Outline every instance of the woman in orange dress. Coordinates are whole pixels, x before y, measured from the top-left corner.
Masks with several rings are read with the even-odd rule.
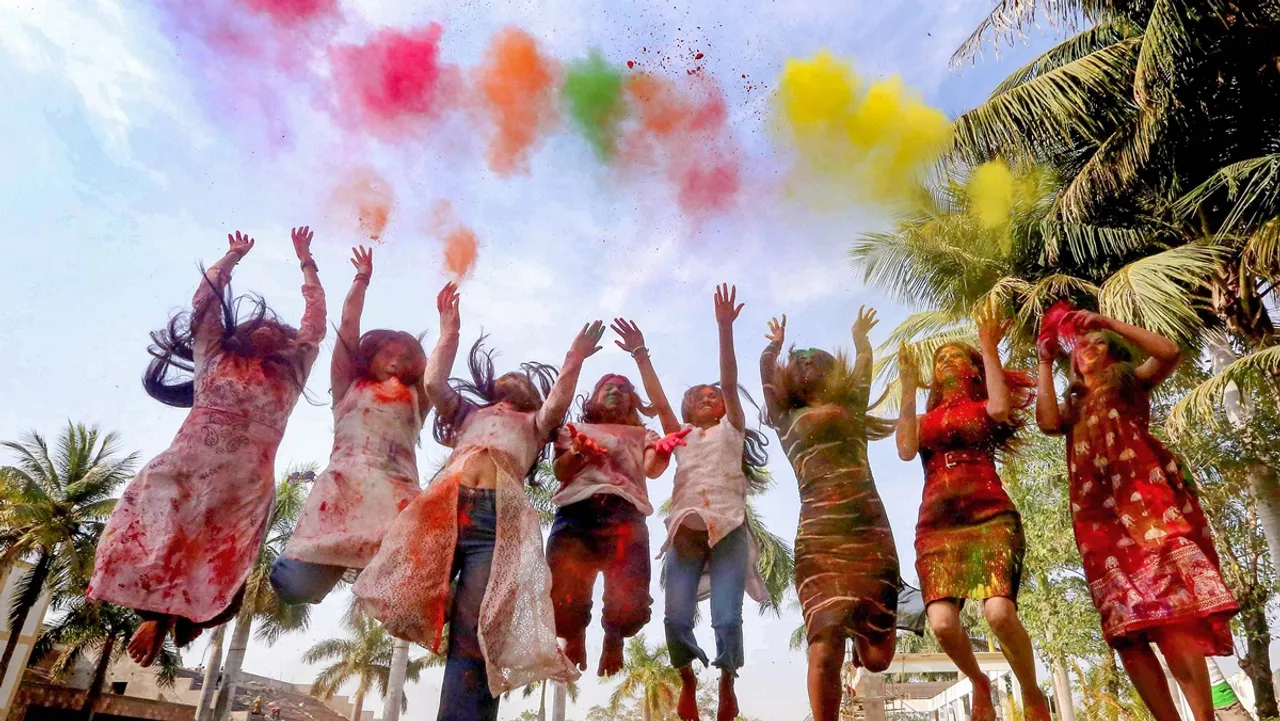
[[[1233,654],[1229,620],[1239,608],[1220,575],[1218,556],[1203,512],[1182,464],[1150,432],[1150,393],[1173,372],[1182,355],[1176,343],[1158,334],[1087,311],[1071,311],[1058,328],[1041,334],[1037,420],[1044,433],[1066,436],[1074,529],[1092,599],[1100,614],[1104,638],[1117,651],[1138,692],[1157,721],[1176,721],[1179,717],[1162,668],[1150,645],[1158,646],[1198,721],[1212,721],[1214,713],[1206,656]],[[1062,354],[1064,341],[1070,352],[1070,384],[1062,404],[1054,398],[1053,361]],[[1148,357],[1141,363],[1134,361],[1130,343]]]

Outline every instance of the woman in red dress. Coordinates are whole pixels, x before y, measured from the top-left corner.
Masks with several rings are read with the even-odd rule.
[[[966,598],[983,599],[984,612],[1022,688],[1028,720],[1048,721],[1049,706],[1037,683],[1033,647],[1017,613],[1016,598],[1026,549],[1020,515],[1002,486],[995,464],[996,453],[1007,449],[1025,419],[1020,411],[1030,405],[1032,380],[1024,373],[1004,371],[997,350],[1006,325],[991,315],[979,324],[980,351],[960,342],[943,345],[935,352],[926,413],[917,416],[918,360],[912,353],[900,353],[899,367],[902,391],[901,411],[896,438],[900,457],[907,462],[921,454],[925,472],[925,485],[916,534],[917,569],[931,627],[950,658],[974,685],[974,721],[992,721],[995,717],[990,681],[981,671],[959,617]]]
[[[1157,644],[1198,721],[1212,721],[1214,714],[1206,657],[1233,654],[1229,620],[1239,608],[1220,575],[1218,558],[1203,511],[1180,462],[1150,433],[1150,392],[1173,372],[1181,356],[1176,343],[1152,332],[1089,312],[1072,310],[1055,332],[1043,333],[1039,345],[1040,367],[1037,421],[1046,434],[1066,434],[1074,530],[1093,601],[1100,614],[1104,638],[1117,651],[1138,692],[1157,721],[1177,721],[1179,717],[1159,661],[1150,646]],[[1070,348],[1070,385],[1061,404],[1055,400],[1052,367],[1064,343]],[[1134,362],[1128,343],[1149,357],[1142,363]]]

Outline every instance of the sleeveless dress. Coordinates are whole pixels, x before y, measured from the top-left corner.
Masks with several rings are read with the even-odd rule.
[[[328,466],[314,483],[284,556],[311,563],[348,568],[364,568],[376,553],[387,528],[420,491],[415,449],[423,423],[418,394],[394,377],[380,383],[362,379],[351,384],[334,409],[335,423],[334,444]]]
[[[524,492],[524,478],[545,443],[538,429],[537,412],[519,412],[502,404],[473,410],[462,427],[456,447],[438,477],[399,514],[386,533],[382,545],[352,588],[362,606],[395,636],[438,650],[451,601],[450,586],[458,534],[459,471],[474,454],[489,454],[497,468],[497,535],[490,574],[480,611],[479,640],[485,660],[491,696],[546,679],[573,681],[579,674],[558,647],[550,593],[551,577],[543,552],[540,519]],[[558,389],[552,392],[572,393],[572,389]]]
[[[320,285],[303,285],[306,307],[295,342],[301,354],[296,368],[286,368],[220,351],[220,316],[215,305],[194,333],[194,405],[169,448],[147,464],[127,486],[106,524],[97,548],[94,571],[86,594],[88,598],[143,611],[180,616],[198,624],[213,619],[227,609],[246,580],[257,557],[274,501],[274,459],[285,427],[325,333],[325,303]],[[219,300],[205,281],[192,302],[197,310]]]
[[[667,536],[661,549],[662,554],[669,550],[679,529],[686,525],[699,530],[706,530],[711,548],[746,521],[745,510],[748,486],[748,480],[741,466],[745,433],[733,426],[726,416],[718,424],[706,429],[689,426],[690,432],[685,438],[686,445],[676,447],[673,454],[677,464],[669,515],[666,520]],[[751,537],[746,593],[757,602],[766,601],[769,595],[758,567],[759,550],[755,540]],[[698,591],[699,601],[710,597],[710,568],[703,574]]]
[[[1114,646],[1150,642],[1152,632],[1166,626],[1193,633],[1206,655],[1223,656],[1234,653],[1229,621],[1240,609],[1221,577],[1218,557],[1205,516],[1190,481],[1180,463],[1150,431],[1150,400],[1130,372],[1115,377],[1083,398],[1077,419],[1067,432],[1073,525],[1092,599],[1101,616],[1104,638]]]
[[[1005,597],[1016,600],[1023,566],[1025,544],[1020,515],[1001,484],[993,456],[996,422],[987,414],[986,401],[963,399],[941,405],[923,416],[920,426],[920,450],[925,472],[925,484],[916,533],[917,568],[925,603],[946,599]]]

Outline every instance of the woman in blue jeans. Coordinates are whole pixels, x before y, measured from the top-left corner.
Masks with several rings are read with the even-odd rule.
[[[717,287],[714,305],[719,332],[720,383],[695,386],[685,393],[680,410],[686,425],[678,423],[653,369],[641,333],[635,325],[621,320],[613,327],[624,338],[619,344],[636,359],[646,390],[668,435],[685,430],[687,434],[675,451],[677,467],[664,547],[666,575],[665,629],[672,665],[679,670],[683,684],[677,712],[683,721],[698,720],[694,659],[707,665],[707,656],[698,646],[692,629],[697,603],[709,591],[716,646],[714,665],[721,669],[717,721],[732,721],[740,715],[733,682],[744,661],[742,619],[743,593],[750,592],[754,600],[763,601],[768,595],[755,563],[753,544],[744,516],[749,486],[762,480],[755,471],[765,466],[764,437],[746,428],[745,415],[736,390],[738,386],[732,327],[743,306],[736,303],[736,288]]]

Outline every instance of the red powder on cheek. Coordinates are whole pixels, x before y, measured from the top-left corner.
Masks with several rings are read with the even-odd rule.
[[[434,120],[455,104],[458,86],[456,68],[442,64],[439,55],[439,42],[443,27],[433,23],[425,27],[407,30],[385,29],[375,34],[363,45],[336,46],[330,51],[338,103],[344,118],[386,139],[395,140],[408,135],[420,134],[425,128],[425,121]]]

